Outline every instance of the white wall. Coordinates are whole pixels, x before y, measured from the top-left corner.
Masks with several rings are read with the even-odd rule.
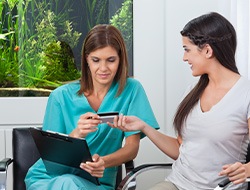
[[[134,75],[143,85],[146,91],[156,116],[161,127],[160,131],[170,135],[174,136],[174,131],[172,127],[172,121],[174,114],[184,90],[194,79],[191,74],[188,64],[182,61],[182,57],[183,51],[180,32],[186,23],[191,19],[205,13],[212,11],[219,11],[218,0],[191,0],[187,1],[179,0],[134,0]],[[143,163],[162,162],[167,162],[172,161],[164,155],[146,138],[141,141],[140,151],[136,161],[136,166]],[[142,190],[146,189],[154,182],[164,179],[165,174],[160,172],[143,175],[138,181],[138,189]]]
[[[210,11],[219,11],[218,0],[191,0],[187,1],[179,0],[134,0],[134,75],[143,85],[146,91],[158,121],[161,127],[160,131],[171,135],[175,135],[172,128],[172,119],[179,101],[186,86],[193,80],[188,65],[182,61],[182,55],[183,51],[181,41],[180,31],[189,20],[195,17]],[[29,125],[33,126],[41,125],[46,104],[47,98],[0,98],[0,158],[6,156],[11,156],[11,148],[10,129],[17,126],[20,127]],[[170,160],[164,155],[145,137],[141,143],[139,155],[135,161],[136,165],[152,162],[165,162]],[[146,189],[149,182],[165,175],[162,172],[155,175],[146,176],[140,184],[138,189]],[[5,147],[5,139],[7,138],[7,144]]]
[[[208,1],[191,0],[187,1],[179,0],[172,1],[168,0],[159,0],[155,1],[151,0],[134,0],[134,76],[141,81],[147,93],[159,123],[161,126],[161,131],[174,135],[172,127],[172,119],[182,94],[185,89],[195,78],[192,77],[188,64],[182,61],[183,50],[182,45],[180,32],[186,23],[191,19],[205,13],[212,11],[219,11],[217,0],[206,0]],[[156,160],[157,158],[153,158],[149,156],[145,159],[148,161]]]

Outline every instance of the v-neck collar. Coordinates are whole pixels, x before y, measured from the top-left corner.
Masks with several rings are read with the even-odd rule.
[[[102,109],[106,103],[105,102],[110,99],[108,97],[113,93],[113,89],[114,89],[117,83],[115,82],[113,82],[110,87],[108,91],[104,97],[97,111],[95,111],[88,101],[87,97],[85,96],[84,96],[88,104],[91,109],[91,111],[92,109],[94,113],[102,112]]]
[[[227,102],[228,96],[230,96],[230,93],[231,95],[236,88],[237,90],[237,86],[241,83],[239,82],[243,79],[242,78],[241,76],[236,82],[229,90],[221,99],[221,100],[211,107],[210,110],[203,112],[201,106],[200,98],[199,97],[198,104],[198,108],[200,113],[204,114],[209,113],[214,111],[212,110],[220,109],[221,105],[225,102]]]

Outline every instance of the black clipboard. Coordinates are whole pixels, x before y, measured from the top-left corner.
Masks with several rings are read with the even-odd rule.
[[[86,179],[92,182],[97,185],[100,185],[98,178],[92,176],[84,170],[80,168],[80,162],[92,161],[92,157],[90,153],[88,145],[85,139],[76,138],[70,137],[67,135],[55,132],[49,131],[44,131],[40,129],[36,128],[30,128],[30,132],[37,147],[41,157],[48,173],[58,175],[68,174],[72,174],[77,175]]]

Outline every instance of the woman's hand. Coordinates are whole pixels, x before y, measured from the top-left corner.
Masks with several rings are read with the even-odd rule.
[[[247,172],[247,164],[243,164],[239,162],[237,162],[233,164],[224,165],[221,172],[218,174],[221,176],[227,176],[231,182],[233,182],[235,184],[239,184],[245,182],[248,175]]]
[[[90,112],[89,112],[80,116],[77,127],[71,132],[70,136],[72,137],[79,138],[83,138],[87,136],[87,134],[93,132],[97,130],[97,125],[101,123],[101,120],[100,120],[98,115]]]
[[[134,116],[125,116],[121,114],[121,115],[115,117],[113,123],[109,123],[108,121],[108,125],[114,128],[118,128],[122,130],[123,131],[135,131],[139,130],[143,131],[143,129],[148,125],[145,122]]]
[[[105,168],[105,164],[104,160],[99,156],[100,155],[94,154],[92,158],[93,160],[93,162],[91,162],[81,163],[80,168],[81,168],[91,174],[92,176],[100,178],[104,176],[103,175]]]

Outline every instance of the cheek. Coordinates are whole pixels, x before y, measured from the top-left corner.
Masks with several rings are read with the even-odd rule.
[[[89,64],[89,69],[91,74],[94,73],[95,73],[95,72],[98,68],[98,67],[92,64]]]
[[[194,54],[190,56],[189,59],[193,61],[192,62],[197,64],[198,63],[199,64],[203,62],[204,61],[202,56],[198,54]]]
[[[117,72],[119,65],[119,63],[115,63],[117,64],[113,64],[111,67],[111,69],[113,72]]]

